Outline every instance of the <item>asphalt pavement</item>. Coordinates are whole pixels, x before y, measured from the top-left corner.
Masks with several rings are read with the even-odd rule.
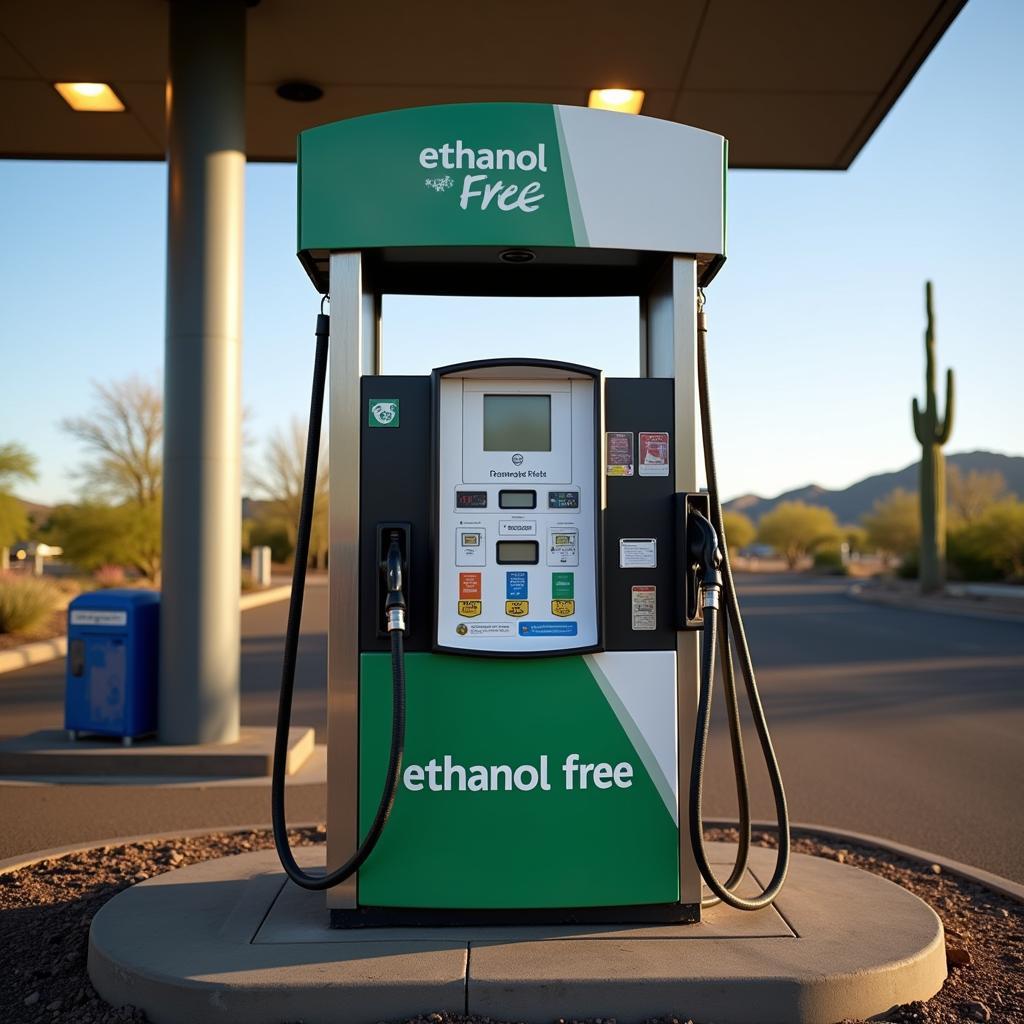
[[[740,576],[741,600],[769,722],[784,775],[792,819],[876,834],[951,857],[1022,882],[1024,875],[1024,622],[1003,622],[869,604],[847,597],[848,580],[782,574]],[[147,789],[145,801],[128,786],[0,786],[0,818],[10,823],[0,833],[0,857],[30,849],[108,835],[269,820],[266,792],[250,786],[201,790]],[[243,723],[270,726],[275,718],[286,601],[242,613]],[[64,663],[57,661],[0,676],[0,735],[60,727]],[[325,739],[327,593],[321,581],[308,589],[299,657],[294,722],[316,727],[319,742]],[[735,796],[719,697],[709,762],[705,811],[708,818],[735,816]],[[748,740],[755,817],[772,818],[771,798],[751,728]],[[322,815],[323,786],[301,786],[292,790],[290,815],[294,821]]]

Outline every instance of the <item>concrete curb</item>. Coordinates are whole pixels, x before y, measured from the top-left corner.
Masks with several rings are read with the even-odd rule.
[[[66,656],[67,650],[67,635],[45,640],[22,645],[0,652],[0,674],[17,670]],[[244,611],[288,599],[291,591],[291,585],[284,585],[242,595],[239,601],[239,610]]]
[[[272,829],[271,822],[249,825],[234,825],[222,828],[210,827],[135,835],[113,837],[98,843],[94,841],[82,844],[73,844],[49,848],[0,860],[0,875],[11,873],[44,861],[109,846],[131,845],[145,842],[162,841],[214,834],[235,834]],[[315,827],[324,823],[315,820],[289,823],[289,830]]]
[[[938,854],[905,845],[882,837],[810,823],[791,823],[792,830],[810,833],[837,841],[876,847],[925,864],[937,864],[945,871],[1024,903],[1024,885],[1011,880]],[[265,822],[242,826],[210,827],[109,838],[99,843],[74,844],[40,850],[0,861],[0,874],[9,873],[42,861],[94,849],[100,847],[188,837],[217,833],[230,834],[271,829],[272,824]],[[709,819],[704,822],[706,827],[736,827],[738,823],[735,819]],[[771,831],[777,827],[775,822],[755,821],[751,824],[757,829]],[[290,829],[314,827],[322,822],[305,821],[289,824]]]
[[[928,865],[937,864],[945,871],[1020,902],[1024,904],[1024,885],[1015,881],[932,852],[905,845],[886,838],[817,824],[791,822],[791,831],[809,833],[835,841],[875,847]],[[734,819],[711,819],[704,822],[706,827],[736,828],[738,822]],[[776,831],[777,823],[773,821],[754,821],[751,825],[757,830]]]
[[[17,670],[65,656],[67,652],[67,636],[60,636],[51,639],[29,643],[0,652],[0,674]]]
[[[968,599],[961,599],[956,605],[943,605],[940,599],[930,599],[884,591],[857,583],[847,589],[846,596],[852,600],[879,605],[884,605],[900,609],[931,612],[938,614],[965,617],[1024,625],[1024,614],[1017,614],[975,607],[976,603]]]
[[[268,1024],[300,1018],[312,1024],[362,1024],[421,1015],[427,1009],[539,1024],[559,1019],[590,1019],[604,1015],[632,1024],[671,1014],[730,1024],[826,1024],[842,1019],[868,1019],[899,1004],[932,998],[948,974],[941,921],[925,902],[886,879],[828,859],[795,854],[789,884],[777,907],[752,916],[714,907],[701,926],[554,926],[478,925],[453,929],[329,929],[322,895],[288,885],[271,849],[215,859],[160,874],[116,894],[94,916],[89,935],[88,974],[98,994],[111,1005],[136,1005],[156,1024]],[[772,850],[754,849],[747,884],[758,885],[771,869]],[[324,849],[319,845],[299,851],[302,866],[323,865]],[[716,863],[728,858],[729,846],[714,842],[708,851]]]
[[[240,612],[288,599],[291,592],[290,584],[247,593],[241,596],[239,604]]]

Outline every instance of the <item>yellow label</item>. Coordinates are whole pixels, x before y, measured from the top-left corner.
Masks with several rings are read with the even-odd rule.
[[[480,615],[482,610],[482,601],[478,600],[460,600],[458,603],[458,612],[459,616],[468,618],[471,617],[476,617]]]
[[[528,614],[529,608],[529,602],[525,600],[507,600],[505,603],[505,611],[506,615],[514,617],[522,617]]]
[[[574,600],[553,600],[551,603],[551,610],[554,615],[561,617],[567,617],[573,615],[575,610],[575,604]]]

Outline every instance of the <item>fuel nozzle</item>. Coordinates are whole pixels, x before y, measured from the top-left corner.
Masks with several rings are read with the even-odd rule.
[[[406,625],[406,605],[403,588],[403,564],[402,535],[397,529],[389,532],[389,540],[386,558],[385,572],[387,589],[385,604],[385,614],[387,621],[387,629],[389,633],[395,630],[405,631]]]
[[[687,525],[688,555],[693,569],[699,577],[704,608],[718,608],[722,581],[721,569],[722,555],[717,534],[709,519],[699,511],[693,509],[690,513]]]

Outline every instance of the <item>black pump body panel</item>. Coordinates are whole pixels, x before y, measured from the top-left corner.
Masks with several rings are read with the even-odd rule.
[[[433,565],[431,547],[431,490],[432,486],[431,391],[429,376],[378,376],[361,378],[360,495],[360,557],[359,652],[389,651],[389,643],[385,629],[377,526],[398,523],[409,526],[409,560],[406,599],[408,611],[405,651],[420,652],[431,650],[433,611]],[[367,424],[371,400],[398,400],[400,415],[398,427],[372,427]]]
[[[662,378],[607,378],[605,382],[605,432],[632,432],[635,462],[632,476],[607,476],[603,536],[604,554],[605,650],[613,651],[646,650],[676,650],[675,602],[675,452],[673,380]],[[669,438],[668,476],[640,476],[639,437],[641,432],[665,432]],[[657,563],[654,568],[620,568],[620,539],[625,538],[656,539]],[[634,630],[632,626],[633,586],[656,586],[656,630]]]
[[[636,464],[632,476],[605,476],[606,506],[602,516],[603,650],[675,650],[677,622],[674,477],[675,469],[673,381],[655,378],[607,378],[604,382],[604,430],[632,433],[636,459],[641,431],[666,432],[669,436],[669,473],[665,476],[642,476]],[[361,379],[360,494],[360,615],[360,652],[383,652],[389,649],[384,625],[377,524],[408,523],[410,546],[407,595],[408,629],[404,646],[408,652],[431,652],[435,601],[433,535],[434,488],[431,377],[379,375]],[[654,539],[657,543],[657,565],[652,568],[620,568],[619,543],[622,538]],[[656,586],[656,629],[632,629],[632,587]],[[401,414],[398,427],[369,426],[368,411],[372,401],[398,400]]]

